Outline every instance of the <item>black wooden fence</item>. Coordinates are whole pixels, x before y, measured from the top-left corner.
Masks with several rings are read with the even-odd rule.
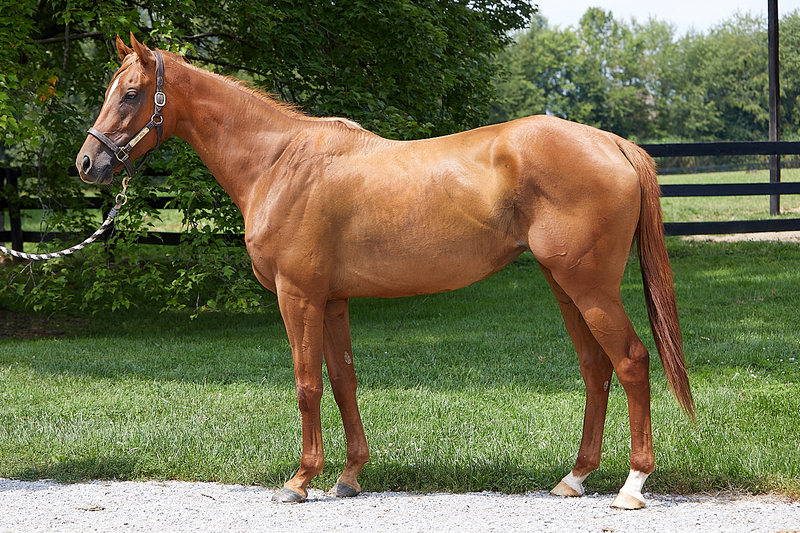
[[[641,145],[653,158],[670,157],[765,155],[800,155],[800,142],[727,142],[664,144]],[[768,219],[712,222],[665,222],[666,235],[686,235],[800,231],[800,218],[772,218]],[[768,195],[774,197],[785,195],[800,194],[800,182],[781,183],[721,184],[681,184],[661,186],[663,197],[707,197]],[[36,209],[37,205],[17,205],[0,195],[0,212],[8,210],[8,219],[0,228],[0,243],[11,243],[14,250],[22,250],[23,242],[44,242],[58,238],[71,241],[84,236],[73,234],[56,234],[22,230],[20,211],[26,209]],[[175,245],[180,243],[181,233],[155,232],[138,239],[140,244],[156,244]],[[18,173],[13,169],[1,169],[0,174],[0,192],[4,186],[16,187]],[[99,198],[87,198],[86,208],[100,209],[103,201]],[[150,203],[153,208],[164,209],[170,198],[161,198]]]
[[[668,157],[717,156],[762,155],[800,155],[800,142],[755,142],[719,142],[641,145],[653,158]],[[665,222],[665,234],[670,235],[692,235],[800,231],[800,218],[773,218],[760,220],[711,221],[697,222]],[[678,184],[661,186],[662,197],[704,197],[769,195],[775,197],[782,195],[800,194],[800,182],[781,183],[721,184]]]

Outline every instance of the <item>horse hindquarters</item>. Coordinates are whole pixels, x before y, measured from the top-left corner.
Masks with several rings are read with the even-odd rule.
[[[583,493],[582,481],[599,465],[611,374],[615,372],[627,395],[631,435],[631,476],[613,505],[628,508],[636,508],[644,506],[641,490],[645,479],[654,469],[650,409],[649,354],[636,333],[622,305],[620,286],[640,216],[649,213],[642,208],[642,176],[624,155],[615,138],[599,131],[584,128],[579,133],[589,140],[571,151],[564,149],[566,156],[550,169],[549,182],[539,181],[541,187],[546,187],[546,203],[530,226],[528,241],[559,303],[568,332],[578,353],[581,371],[587,390],[583,435],[575,466],[553,492],[573,496]],[[589,146],[595,151],[580,153],[580,146]],[[598,158],[598,151],[606,155]]]

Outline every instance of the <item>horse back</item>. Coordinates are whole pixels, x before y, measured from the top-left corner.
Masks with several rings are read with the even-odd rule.
[[[269,256],[287,268],[304,269],[303,262],[315,257],[336,296],[400,296],[451,290],[473,283],[501,269],[531,245],[531,227],[573,226],[588,212],[597,211],[597,204],[618,194],[621,188],[611,182],[621,179],[624,158],[605,132],[548,117],[533,117],[443,137],[417,141],[389,141],[363,131],[325,131],[300,138],[280,166],[273,168],[272,182],[257,211],[246,218],[251,256]]]

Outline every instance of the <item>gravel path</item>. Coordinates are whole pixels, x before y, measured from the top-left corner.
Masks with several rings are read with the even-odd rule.
[[[366,493],[352,499],[341,500],[327,497],[320,491],[311,491],[308,503],[289,505],[272,503],[272,489],[204,483],[168,482],[96,482],[65,485],[46,481],[28,482],[0,479],[0,533],[49,532],[147,532],[172,533],[197,531],[212,532],[392,532],[560,532],[731,532],[800,533],[800,502],[770,496],[725,498],[649,495],[647,508],[637,511],[622,511],[609,508],[614,496],[597,495],[576,499],[563,499],[541,492],[518,495],[504,495],[492,493],[446,494]]]

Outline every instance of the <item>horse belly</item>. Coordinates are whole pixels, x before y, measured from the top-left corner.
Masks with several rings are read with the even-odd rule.
[[[528,248],[524,244],[493,239],[475,239],[460,241],[438,241],[426,239],[409,246],[399,247],[387,242],[384,246],[349,247],[345,257],[340,255],[332,287],[333,297],[395,297],[444,292],[461,288],[481,280],[502,269]]]

